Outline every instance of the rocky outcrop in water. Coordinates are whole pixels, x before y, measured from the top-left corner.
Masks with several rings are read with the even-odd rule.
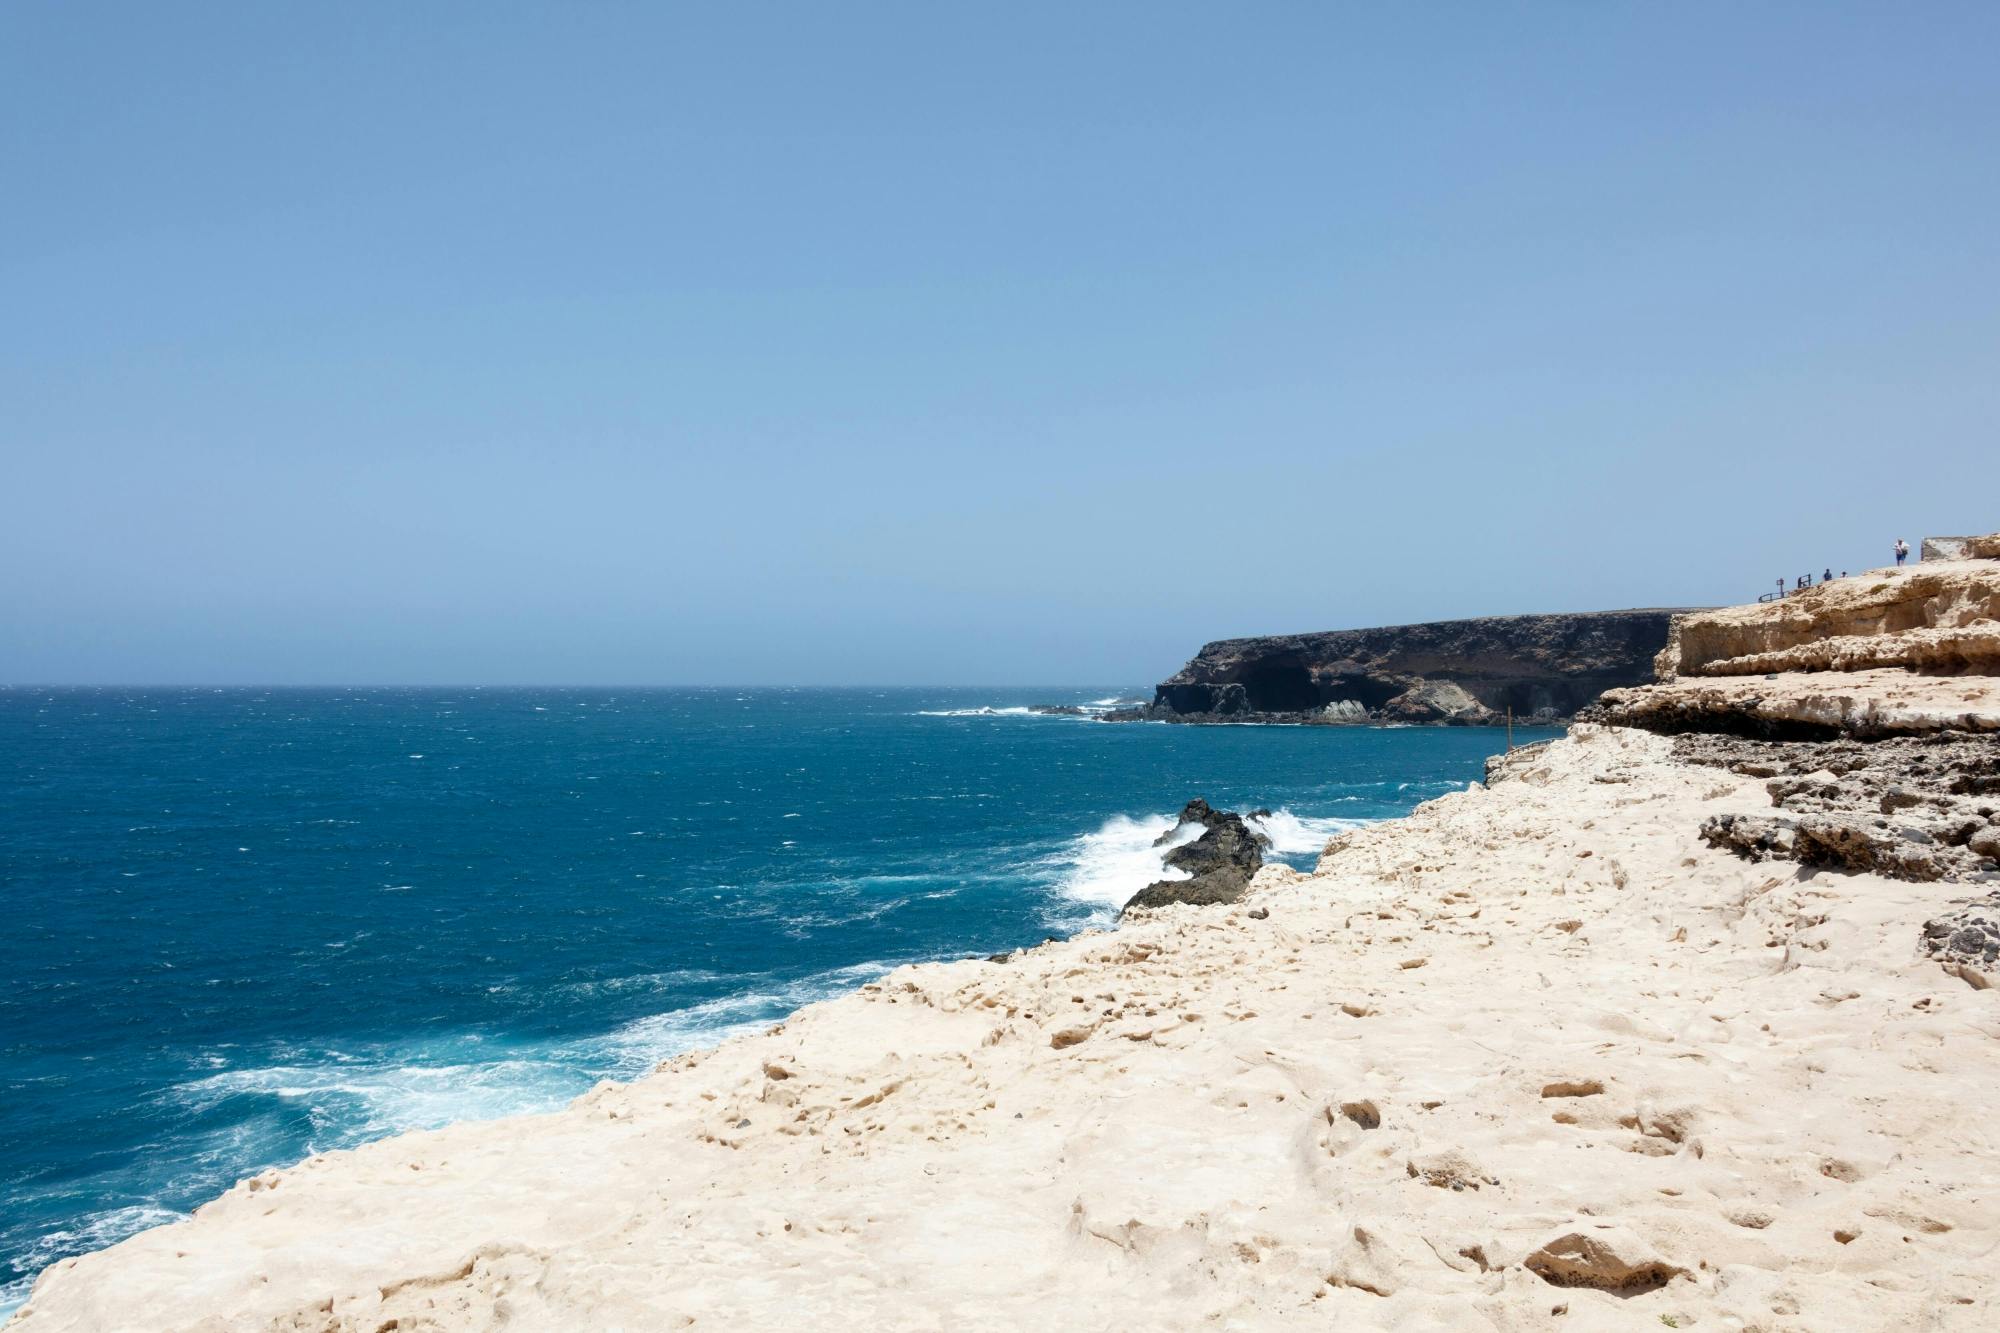
[[[1194,840],[1173,848],[1162,859],[1167,866],[1187,872],[1189,879],[1157,881],[1133,896],[1123,910],[1159,907],[1174,903],[1202,905],[1232,903],[1239,899],[1263,862],[1262,851],[1269,841],[1249,827],[1243,817],[1234,812],[1214,810],[1203,798],[1195,798],[1185,806],[1174,828],[1163,834],[1156,845],[1172,843],[1190,823],[1202,825],[1205,831]]]
[[[1291,722],[1323,725],[1364,721],[1396,721],[1475,725],[1503,721],[1508,709],[1520,721],[1566,719],[1605,689],[1650,681],[1655,657],[1666,644],[1673,610],[1646,610],[1497,617],[1331,632],[1225,640],[1208,644],[1180,671],[1158,686],[1151,705],[1106,714],[1110,720],[1161,720],[1179,722]]]

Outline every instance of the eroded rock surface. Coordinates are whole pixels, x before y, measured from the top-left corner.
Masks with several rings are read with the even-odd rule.
[[[1681,678],[1674,682],[1610,691],[1579,715],[1580,720],[1635,727],[1667,735],[1704,732],[1788,740],[1875,738],[1949,731],[2000,733],[2000,675],[1929,675],[1891,666],[1861,671],[1790,672],[1756,676]]]
[[[2000,890],[1980,898],[1956,904],[1953,909],[1927,922],[1923,932],[1922,947],[1926,953],[1979,989],[1989,989],[2000,976]]]
[[[1931,731],[2000,731],[2000,561],[1988,556],[2000,546],[1999,537],[1954,539],[1968,557],[1864,572],[1771,602],[1679,615],[1656,664],[1657,683],[1610,690],[1582,715],[1591,720],[1670,733],[1709,731],[1777,739],[1871,738]]]
[[[1674,735],[1676,760],[1764,780],[1768,809],[1719,809],[1699,825],[1704,842],[1754,861],[1779,861],[1904,881],[1992,882],[2000,877],[2000,561],[2000,535],[1926,541],[1923,565],[1870,571],[1772,602],[1678,616],[1652,684],[1609,691],[1582,715],[1592,721]],[[1977,986],[1987,985],[2000,940],[1991,897],[1933,918],[1924,926],[1919,949]],[[1489,782],[1518,774],[1520,765],[1489,765]]]
[[[1776,671],[1859,670],[1888,665],[1945,673],[2000,668],[2000,561],[1965,559],[1872,571],[1817,586],[1775,602],[1716,609],[1682,616],[1656,667],[1659,677],[1753,675]]]
[[[1869,743],[1851,740],[1816,743],[1765,742],[1717,735],[1683,735],[1674,744],[1675,759],[1765,780],[1775,814],[1720,813],[1703,822],[1702,835],[1709,843],[1757,859],[1783,859],[1913,880],[1976,880],[2000,870],[2000,738],[1943,733]]]
[[[1661,1256],[1630,1230],[1616,1227],[1599,1227],[1565,1232],[1546,1241],[1528,1256],[1524,1266],[1551,1285],[1561,1287],[1585,1287],[1627,1295],[1655,1290],[1688,1271]]]

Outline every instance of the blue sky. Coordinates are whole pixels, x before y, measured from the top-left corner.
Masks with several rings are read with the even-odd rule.
[[[88,5],[12,2],[0,10],[0,682],[1150,683],[1213,637],[1497,613],[1743,600],[1800,571],[1881,564],[1894,537],[2000,528],[2000,172],[2000,7],[1804,5]]]

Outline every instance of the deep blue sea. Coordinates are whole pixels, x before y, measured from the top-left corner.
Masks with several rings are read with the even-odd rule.
[[[1326,837],[1353,821],[1386,818],[1474,779],[1504,738],[1496,730],[1165,726],[1026,715],[1025,703],[1107,700],[1115,690],[239,690],[11,690],[0,694],[0,1313],[18,1303],[42,1265],[174,1218],[256,1170],[412,1127],[556,1107],[603,1077],[631,1078],[666,1056],[769,1021],[908,961],[983,955],[1110,921],[1121,900],[1161,872],[1154,840],[1186,798],[1276,812],[1266,826],[1282,858],[1305,867]]]

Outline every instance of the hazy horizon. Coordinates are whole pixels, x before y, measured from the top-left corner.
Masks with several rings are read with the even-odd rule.
[[[12,187],[0,257],[0,560],[0,681],[29,686],[878,686],[1160,680],[1212,639],[1504,614],[1742,602],[1800,574],[1887,564],[1893,540],[1998,529],[2000,183],[1989,170],[2000,9],[1829,5],[1380,9],[1032,4],[989,12],[911,5],[725,11],[527,6],[475,11],[22,4],[0,10],[0,162]]]

